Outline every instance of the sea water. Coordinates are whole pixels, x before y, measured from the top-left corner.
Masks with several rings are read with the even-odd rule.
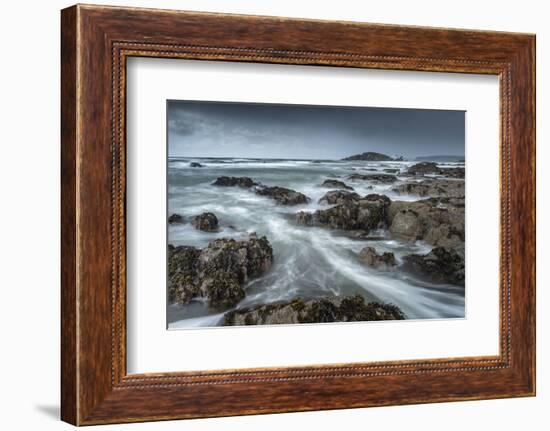
[[[168,216],[176,212],[187,219],[204,212],[212,212],[218,217],[220,230],[213,233],[196,230],[190,223],[168,225],[168,244],[202,247],[219,238],[247,239],[253,231],[259,236],[265,235],[273,248],[274,260],[271,269],[261,277],[251,280],[245,287],[246,295],[237,308],[288,300],[298,297],[307,298],[361,294],[367,301],[377,301],[395,304],[411,319],[462,318],[465,314],[465,287],[442,283],[436,283],[399,269],[381,271],[363,265],[357,257],[361,249],[368,246],[374,247],[378,253],[393,252],[398,263],[408,254],[427,254],[433,247],[421,241],[412,242],[393,238],[387,230],[371,232],[368,238],[354,238],[349,232],[322,227],[299,226],[294,220],[294,214],[300,211],[312,211],[330,207],[317,202],[330,188],[320,186],[327,179],[338,179],[353,187],[356,193],[362,196],[372,193],[384,194],[394,200],[418,200],[419,196],[394,194],[391,190],[396,184],[378,184],[363,180],[353,181],[346,178],[351,174],[386,173],[384,169],[397,169],[399,181],[411,181],[410,177],[399,177],[413,162],[385,162],[249,159],[227,158],[171,158],[168,162]],[[303,193],[311,199],[309,204],[284,206],[267,197],[258,196],[253,191],[237,187],[212,186],[212,182],[221,176],[245,176],[265,185],[286,187]],[[225,314],[209,309],[203,301],[198,300],[186,305],[169,304],[167,308],[169,328],[218,326]],[[191,169],[189,162],[199,162],[204,167]]]

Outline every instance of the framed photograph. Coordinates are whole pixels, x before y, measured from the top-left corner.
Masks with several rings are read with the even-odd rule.
[[[535,395],[535,35],[81,5],[62,10],[62,287],[62,420],[82,425],[528,396]]]

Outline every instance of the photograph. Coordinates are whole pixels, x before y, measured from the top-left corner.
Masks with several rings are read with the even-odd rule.
[[[202,327],[465,318],[465,111],[441,110],[168,100],[167,109],[167,329]]]

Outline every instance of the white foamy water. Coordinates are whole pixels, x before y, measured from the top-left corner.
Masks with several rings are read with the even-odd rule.
[[[266,236],[273,248],[274,260],[272,268],[261,277],[251,281],[245,286],[246,296],[236,308],[296,298],[311,298],[327,296],[361,294],[368,301],[375,300],[397,304],[410,319],[464,317],[464,287],[433,283],[399,270],[379,271],[361,265],[357,255],[363,247],[372,246],[379,252],[392,251],[399,263],[404,255],[413,253],[424,254],[429,252],[431,247],[421,242],[412,243],[395,239],[386,231],[372,232],[372,239],[355,239],[343,232],[320,227],[300,226],[293,221],[293,215],[300,210],[312,211],[329,206],[316,203],[330,189],[319,186],[327,179],[338,179],[353,187],[360,196],[372,193],[385,194],[393,200],[418,200],[419,196],[397,195],[389,190],[397,184],[378,184],[363,180],[353,181],[347,178],[350,174],[385,173],[384,169],[397,169],[403,173],[414,162],[371,162],[311,161],[190,158],[168,161],[168,214],[177,213],[187,218],[205,212],[213,212],[219,220],[221,231],[213,233],[198,231],[189,223],[168,226],[168,243],[175,245],[189,245],[202,248],[217,238],[246,239],[251,232]],[[219,187],[210,185],[218,176],[246,176],[265,185],[287,187],[306,194],[312,200],[308,205],[282,206],[267,198],[238,187]],[[167,309],[170,328],[217,326],[223,318],[223,314],[209,309],[204,302],[195,301],[185,306],[171,304]],[[190,161],[200,162],[203,168],[189,168]],[[400,181],[412,181],[396,173]]]

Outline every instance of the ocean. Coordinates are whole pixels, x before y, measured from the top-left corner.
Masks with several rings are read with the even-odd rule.
[[[399,184],[374,184],[364,180],[354,181],[345,178],[352,173],[385,173],[389,170],[396,170],[400,183],[411,179],[398,176],[415,162],[391,162],[287,160],[232,158],[170,158],[168,162],[168,216],[176,212],[187,218],[206,212],[213,212],[219,220],[220,228],[218,232],[206,232],[195,229],[190,223],[168,225],[168,244],[204,247],[217,238],[247,239],[253,231],[259,236],[266,236],[273,248],[274,262],[270,270],[259,278],[251,280],[245,287],[246,295],[237,308],[288,300],[298,297],[306,299],[321,297],[360,294],[368,301],[378,301],[397,305],[409,319],[465,318],[465,286],[434,282],[411,273],[399,270],[381,271],[366,266],[359,261],[358,254],[363,247],[372,246],[380,253],[388,251],[393,252],[398,263],[408,254],[426,254],[433,248],[422,241],[412,242],[393,238],[386,229],[372,232],[365,238],[358,238],[345,231],[299,225],[294,221],[294,214],[301,210],[310,211],[329,208],[317,202],[330,188],[320,187],[324,180],[333,178],[343,180],[362,196],[373,193],[383,194],[394,200],[418,200],[419,196],[394,194],[390,189]],[[248,177],[264,185],[286,187],[303,193],[312,199],[308,204],[289,206],[279,205],[273,200],[238,187],[220,187],[211,185],[220,176]],[[209,309],[203,301],[196,300],[186,305],[167,304],[168,327],[172,329],[218,326],[225,314]],[[458,163],[438,163],[442,167],[455,167]],[[190,162],[200,163],[203,167],[191,168]]]

